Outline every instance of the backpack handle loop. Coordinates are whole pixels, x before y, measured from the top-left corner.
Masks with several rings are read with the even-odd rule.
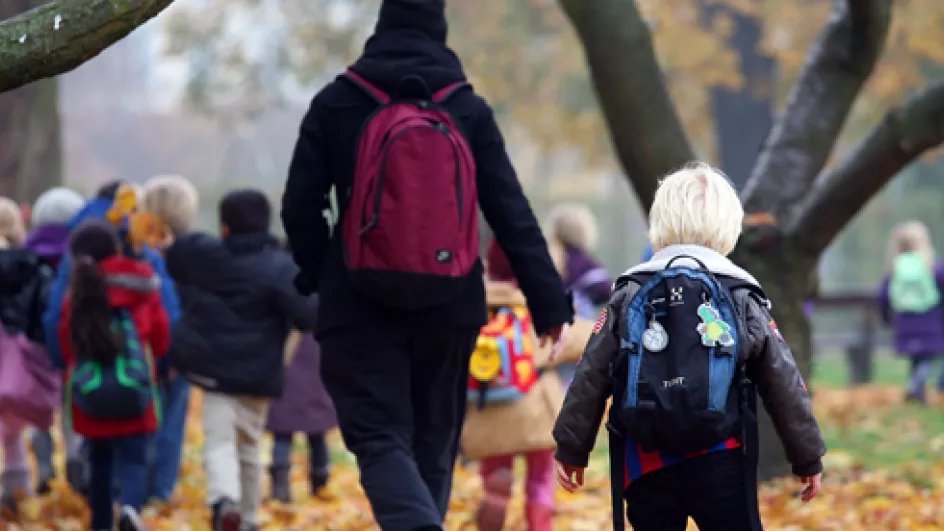
[[[671,268],[673,263],[677,260],[682,259],[688,259],[693,261],[703,270],[708,271],[708,269],[704,263],[698,259],[692,256],[688,255],[678,255],[670,259],[665,268],[667,269]]]

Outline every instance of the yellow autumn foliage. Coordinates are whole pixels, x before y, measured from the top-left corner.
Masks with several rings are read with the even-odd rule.
[[[918,487],[902,471],[866,470],[841,451],[827,455],[827,476],[822,495],[807,505],[798,500],[800,485],[793,480],[779,480],[763,485],[760,490],[762,516],[767,531],[927,531],[944,529],[944,459],[936,463],[915,463],[925,478],[936,478],[930,486]],[[339,435],[333,432],[328,439],[341,463],[336,466],[326,500],[309,497],[303,453],[296,453],[292,477],[293,498],[298,502],[289,505],[265,504],[260,521],[262,531],[359,531],[376,530],[352,460],[344,452]],[[174,500],[169,506],[146,509],[143,516],[154,531],[208,531],[208,511],[204,506],[204,479],[201,461],[202,436],[197,412],[200,406],[199,393],[194,393],[187,431],[187,440],[181,477]],[[594,459],[588,472],[586,488],[573,495],[558,489],[555,530],[597,531],[610,525],[609,485],[605,460]],[[23,499],[18,522],[0,522],[0,531],[38,530],[79,531],[89,519],[85,504],[63,484],[57,483],[52,494],[41,499]],[[824,424],[835,425],[901,401],[901,391],[893,388],[862,388],[852,391],[817,390],[815,398],[817,414]],[[450,531],[472,530],[474,510],[483,490],[473,465],[457,468],[446,528]],[[525,531],[521,485],[517,485],[505,529]]]

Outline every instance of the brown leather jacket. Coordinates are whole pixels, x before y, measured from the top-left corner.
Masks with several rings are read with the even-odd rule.
[[[742,350],[740,363],[747,363],[747,372],[756,385],[760,396],[772,419],[794,473],[802,477],[811,477],[822,470],[821,458],[826,452],[825,444],[811,409],[810,396],[789,347],[777,331],[766,304],[749,290],[739,289],[732,294],[739,314],[744,317],[747,348]],[[640,286],[624,277],[619,281],[596,333],[592,334],[553,430],[557,446],[556,458],[563,463],[584,468],[597,436],[612,388],[610,369],[619,352],[621,331],[626,329],[626,309]],[[715,272],[712,262],[720,264],[725,274],[742,272],[745,278],[756,283],[752,278],[720,255],[709,255],[704,248],[686,248],[684,254],[695,254]],[[660,269],[657,255],[648,266]]]

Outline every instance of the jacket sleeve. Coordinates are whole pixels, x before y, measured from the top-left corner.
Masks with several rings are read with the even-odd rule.
[[[319,298],[317,294],[302,295],[293,285],[292,280],[299,270],[285,255],[284,266],[276,268],[275,284],[274,289],[275,305],[278,311],[288,318],[294,328],[306,332],[313,331],[317,323],[319,303]]]
[[[295,281],[296,288],[305,295],[317,291],[323,261],[327,252],[331,235],[331,229],[324,213],[330,206],[329,192],[333,183],[328,170],[324,126],[321,119],[319,96],[316,96],[302,122],[290,166],[282,202],[281,216],[287,238],[291,247],[294,259],[300,270]]]
[[[55,278],[50,289],[45,310],[42,317],[44,341],[50,359],[54,366],[60,369],[66,368],[61,341],[62,336],[60,326],[62,321],[63,303],[69,283],[71,268],[71,259],[69,255],[64,255],[61,261]]]
[[[160,279],[161,283],[160,288],[161,303],[166,311],[166,315],[171,325],[175,324],[179,319],[180,315],[180,302],[175,283],[169,272],[164,258],[156,251],[149,248],[145,248],[145,257]]]
[[[615,293],[601,315],[587,344],[573,380],[566,394],[563,406],[553,429],[553,435],[557,444],[556,459],[571,466],[586,467],[597,436],[606,407],[607,399],[612,395],[611,365],[617,358],[621,346],[618,332],[625,292],[621,290]]]
[[[540,334],[557,325],[573,321],[573,310],[564,292],[563,283],[551,259],[545,239],[517,178],[515,171],[505,149],[504,141],[491,109],[483,100],[478,99],[482,115],[475,124],[472,145],[477,167],[477,181],[480,207],[501,248],[506,254],[521,288],[527,298],[536,331]]]
[[[169,314],[161,297],[154,296],[150,302],[150,311],[152,319],[152,328],[149,340],[152,356],[156,359],[163,357],[169,349],[171,338],[171,325]]]
[[[772,418],[775,429],[783,445],[787,459],[792,465],[794,474],[801,477],[808,477],[823,471],[821,459],[827,450],[818,425],[812,411],[810,396],[788,344],[781,337],[767,309],[761,306],[753,297],[748,297],[746,322],[752,351],[747,367],[749,376],[755,383],[766,410]]]

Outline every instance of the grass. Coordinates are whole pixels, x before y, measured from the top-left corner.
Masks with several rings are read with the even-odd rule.
[[[814,397],[814,405],[831,458],[838,463],[860,465],[868,469],[886,468],[891,469],[913,468],[944,460],[944,397],[939,397],[929,406],[905,403],[902,399],[910,365],[907,359],[888,356],[877,357],[875,361],[874,380],[869,386],[849,390],[849,374],[845,360],[837,356],[831,356],[814,364],[812,387],[817,393]],[[602,429],[590,459],[594,466],[604,468],[608,466],[608,436]],[[934,387],[939,371],[935,370],[929,383],[929,389]]]

